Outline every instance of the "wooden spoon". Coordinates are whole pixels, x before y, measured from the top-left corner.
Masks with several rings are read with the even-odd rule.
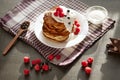
[[[18,33],[16,35],[9,43],[6,47],[3,52],[3,55],[6,55],[7,53],[16,41],[19,36],[24,32],[27,31],[28,28],[30,24],[30,22],[26,21],[22,23],[20,28],[19,29]]]

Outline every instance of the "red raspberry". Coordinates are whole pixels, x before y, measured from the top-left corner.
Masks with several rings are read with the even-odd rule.
[[[59,12],[57,10],[55,13],[54,11],[54,16],[56,16],[56,18],[59,14]]]
[[[80,32],[80,28],[76,27],[75,31],[76,29],[76,32],[80,33],[78,32]]]
[[[24,71],[23,71],[25,76],[29,75],[30,72],[29,69],[24,69]]]
[[[63,12],[63,9],[59,7],[55,9],[57,10],[55,11],[62,12]]]
[[[93,60],[92,56],[91,58],[90,56],[87,60],[88,63],[91,64],[92,64]]]
[[[80,25],[81,24],[77,23],[76,26],[79,27]]]
[[[29,63],[30,62],[30,58],[26,56],[24,58],[24,63]]]
[[[42,68],[44,71],[48,71],[49,70],[49,66],[46,64],[45,63],[42,67]]]
[[[76,26],[74,34],[77,35],[80,31],[81,30],[77,27]]]
[[[39,64],[36,64],[34,67],[35,71],[40,71],[40,67]]]
[[[90,74],[92,70],[90,67],[85,67],[85,70],[86,74]]]
[[[84,67],[88,66],[88,62],[84,60],[81,62],[82,67],[83,66]]]
[[[40,59],[36,59],[35,62],[36,60],[36,64],[39,64],[43,61]]]
[[[48,58],[50,61],[54,59],[54,55],[52,54],[50,54],[49,56],[48,54]]]
[[[74,22],[75,26],[78,22],[76,19]]]
[[[78,31],[77,33],[75,30],[74,35],[78,35]]]
[[[56,54],[56,58],[58,61],[61,57],[62,56],[58,54],[57,56]]]
[[[32,65],[36,65],[37,64],[36,60],[32,60],[31,63],[32,61]]]
[[[32,63],[32,65],[40,64],[42,61],[41,59],[36,59],[31,61]]]
[[[60,12],[59,15],[59,17],[64,17],[64,13],[62,12]]]

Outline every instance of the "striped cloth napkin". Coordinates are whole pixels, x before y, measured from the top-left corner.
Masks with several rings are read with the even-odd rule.
[[[23,0],[19,3],[2,18],[1,17],[0,22],[3,27],[3,29],[12,34],[16,35],[21,24],[25,21],[30,21],[30,26],[28,31],[27,32],[27,33],[22,34],[19,38],[30,45],[34,48],[46,59],[52,63],[56,65],[63,66],[67,65],[71,63],[79,56],[84,53],[84,51],[90,48],[93,44],[93,43],[103,36],[107,31],[111,29],[113,24],[116,22],[109,18],[102,24],[102,27],[98,25],[90,24],[89,25],[89,32],[85,39],[83,41],[76,45],[72,47],[66,48],[53,48],[45,45],[38,40],[35,35],[34,32],[35,25],[36,19],[40,14],[47,10],[48,10],[54,6],[59,5],[65,6],[69,8],[73,9],[82,14],[85,15],[85,12],[88,7],[89,6],[85,4],[79,0]]]

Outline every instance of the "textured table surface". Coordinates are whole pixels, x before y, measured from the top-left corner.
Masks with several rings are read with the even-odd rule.
[[[90,6],[97,5],[104,6],[109,12],[109,16],[116,21],[115,27],[109,31],[98,41],[88,50],[81,56],[76,59],[71,65],[67,66],[67,68],[60,67],[50,64],[51,67],[52,65],[52,71],[48,72],[49,73],[41,74],[42,73],[37,74],[32,70],[29,77],[27,78],[25,78],[23,74],[23,70],[25,67],[25,65],[23,63],[23,57],[25,56],[29,56],[32,58],[30,59],[40,58],[45,61],[41,55],[35,50],[31,47],[23,42],[19,40],[17,41],[15,46],[11,49],[8,55],[4,56],[3,57],[2,52],[5,47],[13,37],[2,29],[1,27],[0,30],[0,54],[1,52],[0,59],[0,80],[112,80],[114,79],[119,80],[120,78],[119,73],[120,75],[120,63],[119,65],[120,60],[120,56],[108,55],[107,56],[105,45],[110,42],[109,38],[112,37],[116,38],[120,37],[120,26],[119,28],[120,22],[120,4],[119,6],[120,1],[118,0],[90,0],[92,1],[86,0],[80,0],[83,2],[89,5]],[[0,17],[4,16],[5,13],[13,8],[20,0],[0,0]],[[82,60],[86,59],[91,56],[95,59],[93,64],[92,67],[92,72],[90,76],[89,77],[85,75],[83,71],[81,69],[81,64],[80,64]]]

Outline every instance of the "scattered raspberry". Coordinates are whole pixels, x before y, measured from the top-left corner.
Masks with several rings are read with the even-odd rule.
[[[55,11],[63,12],[63,9],[59,7],[55,9],[57,10]]]
[[[32,65],[36,65],[37,64],[36,60],[33,60],[31,61]]]
[[[39,59],[32,60],[31,63],[32,61],[32,65],[40,64],[42,61],[42,60],[38,58]]]
[[[62,12],[60,12],[59,15],[59,17],[64,17],[64,13]]]
[[[48,58],[50,61],[54,59],[54,55],[52,54],[50,54],[49,56],[48,54]]]
[[[57,56],[56,54],[56,58],[58,61],[61,57],[62,56],[58,54]]]
[[[34,60],[36,61],[36,64],[40,64],[42,61],[42,60],[38,58],[39,59]]]
[[[36,72],[43,71],[47,71],[52,69],[53,68],[49,67],[48,63],[46,62],[43,63],[41,59],[37,58],[38,59],[35,59],[31,61],[32,65],[30,69],[33,69],[33,67]],[[24,72],[25,77],[26,76],[30,74],[30,70],[28,69],[24,69],[23,74]],[[50,53],[49,58],[51,61],[54,57],[54,55],[52,54],[51,55]],[[56,58],[59,59],[60,59],[60,55],[57,55]],[[26,60],[26,57],[23,58]],[[28,57],[27,58],[28,60]]]
[[[49,66],[47,64],[43,64],[42,68],[44,71],[48,71],[49,70]]]
[[[30,72],[29,69],[24,69],[24,74],[25,76],[29,75]]]
[[[87,60],[88,63],[91,64],[92,64],[93,60],[92,56],[91,58],[90,56]]]
[[[82,67],[83,66],[84,67],[88,66],[88,62],[84,60],[81,62]]]
[[[90,74],[92,70],[90,67],[85,67],[85,70],[86,74]]]
[[[39,64],[36,64],[34,67],[35,71],[40,71],[40,67]]]
[[[29,63],[30,62],[30,58],[26,56],[24,58],[24,63]]]

